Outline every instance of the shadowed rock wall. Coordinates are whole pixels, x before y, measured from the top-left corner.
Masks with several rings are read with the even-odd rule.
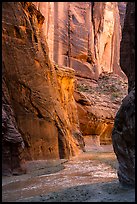
[[[10,98],[7,87],[5,81],[4,77],[2,77],[2,175],[10,176],[13,174],[15,175],[25,173],[26,170],[25,169],[23,166],[24,161],[22,153],[23,153],[24,144],[23,139],[18,129],[18,126],[17,126],[15,114],[14,114]]]
[[[135,2],[128,2],[127,7],[123,30],[122,34],[122,38],[120,50],[120,61],[121,67],[127,76],[128,78],[128,93],[129,93],[123,100],[123,102],[118,112],[117,113],[115,120],[114,127],[112,134],[112,138],[114,150],[116,154],[119,164],[118,175],[120,183],[124,185],[134,186],[135,184]]]
[[[124,23],[126,8],[127,2],[118,2],[118,6],[120,15],[120,20],[122,30],[123,28]]]

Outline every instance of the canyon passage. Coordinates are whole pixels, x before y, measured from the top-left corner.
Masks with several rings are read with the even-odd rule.
[[[133,2],[21,2],[2,2],[2,9],[2,196],[3,202],[10,201],[31,202],[35,201],[46,202],[78,201],[83,202],[107,202],[111,201],[128,202],[134,201],[135,169],[135,57],[135,6]]]

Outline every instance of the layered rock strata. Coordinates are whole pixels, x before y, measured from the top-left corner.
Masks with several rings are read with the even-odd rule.
[[[2,18],[3,27],[2,25],[3,61],[3,74],[11,103],[11,107],[15,113],[18,134],[21,134],[25,144],[25,151],[24,155],[27,160],[40,159],[63,158],[68,158],[79,153],[81,149],[84,150],[84,143],[80,128],[84,135],[93,135],[101,138],[101,144],[111,143],[111,133],[115,109],[111,106],[106,108],[107,103],[104,95],[102,101],[100,96],[97,96],[97,102],[91,93],[86,94],[76,91],[74,101],[74,83],[76,74],[80,87],[83,80],[85,84],[94,89],[94,85],[98,87],[97,82],[101,73],[105,72],[113,72],[123,77],[123,73],[120,68],[119,63],[119,48],[121,36],[120,31],[121,31],[118,7],[117,2],[35,2],[21,2],[15,2],[3,3]],[[76,108],[75,99],[78,103]],[[55,66],[50,62],[53,61]],[[132,78],[129,79],[131,84]],[[101,107],[98,103],[102,103]],[[114,111],[110,111],[111,107]],[[77,113],[77,106],[78,108],[78,116]]]
[[[62,77],[63,73],[62,69],[58,70],[58,75],[56,69],[50,62],[48,54],[48,47],[41,28],[45,18],[42,15],[31,2],[3,2],[2,7],[2,47],[3,73],[13,109],[15,113],[18,129],[23,138],[25,145],[25,151],[24,155],[26,160],[59,158],[68,158],[79,153],[84,146],[83,139],[79,129],[79,124],[77,118],[77,113],[73,97],[73,88],[74,74],[66,74],[66,78]],[[64,79],[66,85],[61,83]]]
[[[123,102],[118,112],[117,113],[115,120],[114,127],[112,134],[113,147],[119,163],[118,175],[120,183],[124,185],[133,186],[135,185],[135,2],[128,2],[127,7],[124,25],[123,29],[121,45],[120,49],[120,53],[121,59],[120,58],[121,66],[121,67],[127,76],[128,78],[128,93],[129,93],[123,100]]]
[[[122,103],[122,99],[126,96],[128,91],[127,90],[128,88],[127,81],[115,74],[111,73],[104,73],[102,74],[101,74],[98,81],[93,81],[86,79],[78,78],[77,81],[75,94],[74,94],[77,105],[78,111],[79,120],[80,124],[80,128],[84,137],[84,139],[89,138],[91,138],[90,144],[96,143],[98,147],[101,144],[111,144],[112,142],[112,132],[114,121],[115,116],[117,111]]]
[[[10,99],[7,88],[4,78],[2,80],[2,175],[8,176],[15,175],[19,175],[25,173],[26,171],[25,167],[23,167],[24,165],[23,152],[24,144],[23,139],[18,129],[15,117],[10,100]]]

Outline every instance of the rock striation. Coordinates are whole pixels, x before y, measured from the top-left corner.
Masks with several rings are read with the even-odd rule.
[[[49,59],[48,48],[45,37],[42,30],[42,26],[44,22],[44,16],[36,9],[35,5],[30,2],[3,2],[2,7],[2,48],[3,74],[11,102],[12,107],[16,117],[17,126],[25,144],[24,157],[27,160],[43,159],[68,158],[79,153],[84,146],[84,142],[80,131],[79,130],[79,123],[77,119],[77,111],[73,96],[73,84],[75,79],[73,71],[68,73],[67,68],[65,71],[62,69],[56,69]]]
[[[3,79],[2,83],[3,103],[3,114],[2,119],[10,117],[10,122],[12,123],[13,135],[14,142],[10,140],[9,145],[17,143],[20,137],[19,145],[24,141],[25,147],[23,151],[23,155],[26,160],[68,158],[78,154],[81,150],[84,151],[84,140],[82,135],[93,135],[101,138],[101,144],[111,143],[111,132],[113,124],[114,116],[118,103],[114,106],[106,100],[105,96],[96,91],[100,89],[101,77],[103,73],[112,73],[118,76],[125,77],[119,66],[121,31],[119,11],[117,2],[17,2],[3,2],[2,7],[2,71]],[[20,153],[21,146],[17,152],[15,162],[21,167]],[[90,91],[86,93],[78,89],[83,85],[89,87]],[[134,78],[126,70],[125,72],[129,78],[129,85]],[[3,155],[3,164],[6,160],[4,154]],[[8,96],[6,100],[4,99],[6,92]],[[9,107],[10,111],[7,108],[4,114],[5,107]],[[3,132],[4,139],[7,135]],[[6,146],[3,146],[3,153]],[[12,151],[15,152],[15,146]]]
[[[73,68],[78,82],[78,86],[81,87],[85,84],[85,86],[90,86],[90,89],[94,89],[94,83],[91,82],[95,79],[98,84],[97,86],[100,86],[98,81],[101,74],[105,72],[117,74],[119,76],[126,79],[125,75],[121,69],[119,64],[121,33],[121,24],[124,17],[125,4],[115,2],[47,2],[33,2],[38,10],[42,13],[45,18],[45,21],[42,27],[43,31],[48,43],[50,59],[58,66],[65,67],[69,67]],[[96,137],[101,139],[101,144],[106,144],[111,143],[111,137],[115,113],[118,109],[118,104],[113,108],[111,103],[109,102],[108,96],[99,95],[100,100],[99,105],[93,105],[93,99],[95,104],[98,100],[92,95],[90,90],[88,99],[91,103],[88,105],[82,104],[85,102],[77,102],[83,100],[83,93],[75,93],[75,99],[77,103],[78,115],[80,123],[80,129],[84,135],[93,135]],[[126,89],[122,92],[125,94]],[[82,98],[77,100],[77,97]],[[91,80],[90,83],[86,82]]]
[[[18,175],[22,174],[26,172],[26,170],[23,164],[24,164],[23,153],[24,144],[23,139],[18,129],[15,117],[8,92],[6,84],[4,78],[2,78],[2,175],[9,176],[14,175]]]
[[[119,62],[119,58],[120,52],[119,52],[121,36],[121,29],[119,11],[117,2],[33,2],[36,6],[38,10],[42,13],[45,18],[45,21],[42,27],[44,34],[46,37],[49,48],[49,55],[51,60],[55,61],[55,63],[61,66],[65,66],[73,68],[76,72],[76,76],[79,76],[92,79],[98,79],[100,73],[104,71],[113,72],[123,77],[124,75],[120,67]]]
[[[118,112],[117,113],[115,120],[114,127],[112,134],[112,138],[114,150],[118,160],[119,164],[118,174],[119,180],[122,185],[133,186],[135,185],[135,2],[128,2],[127,7],[123,30],[122,34],[122,38],[120,50],[120,57],[121,55],[120,61],[121,67],[127,76],[128,78],[128,94],[123,100],[123,102]]]

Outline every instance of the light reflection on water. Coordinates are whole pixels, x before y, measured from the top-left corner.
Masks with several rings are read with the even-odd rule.
[[[62,189],[69,187],[82,185],[95,183],[100,182],[104,182],[111,181],[117,178],[117,176],[116,169],[107,163],[99,161],[95,154],[93,157],[93,155],[89,153],[89,154],[82,155],[82,157],[78,157],[74,158],[67,162],[63,164],[64,168],[61,168],[61,170],[50,174],[42,175],[35,175],[31,175],[34,173],[28,174],[30,175],[15,176],[14,179],[9,177],[5,183],[3,178],[3,183],[2,191],[3,201],[16,201],[19,199],[37,195],[44,194]],[[112,161],[115,162],[115,158],[116,157],[111,154],[111,156],[110,160],[114,160]],[[108,154],[108,159],[109,157],[109,153],[105,153]]]

